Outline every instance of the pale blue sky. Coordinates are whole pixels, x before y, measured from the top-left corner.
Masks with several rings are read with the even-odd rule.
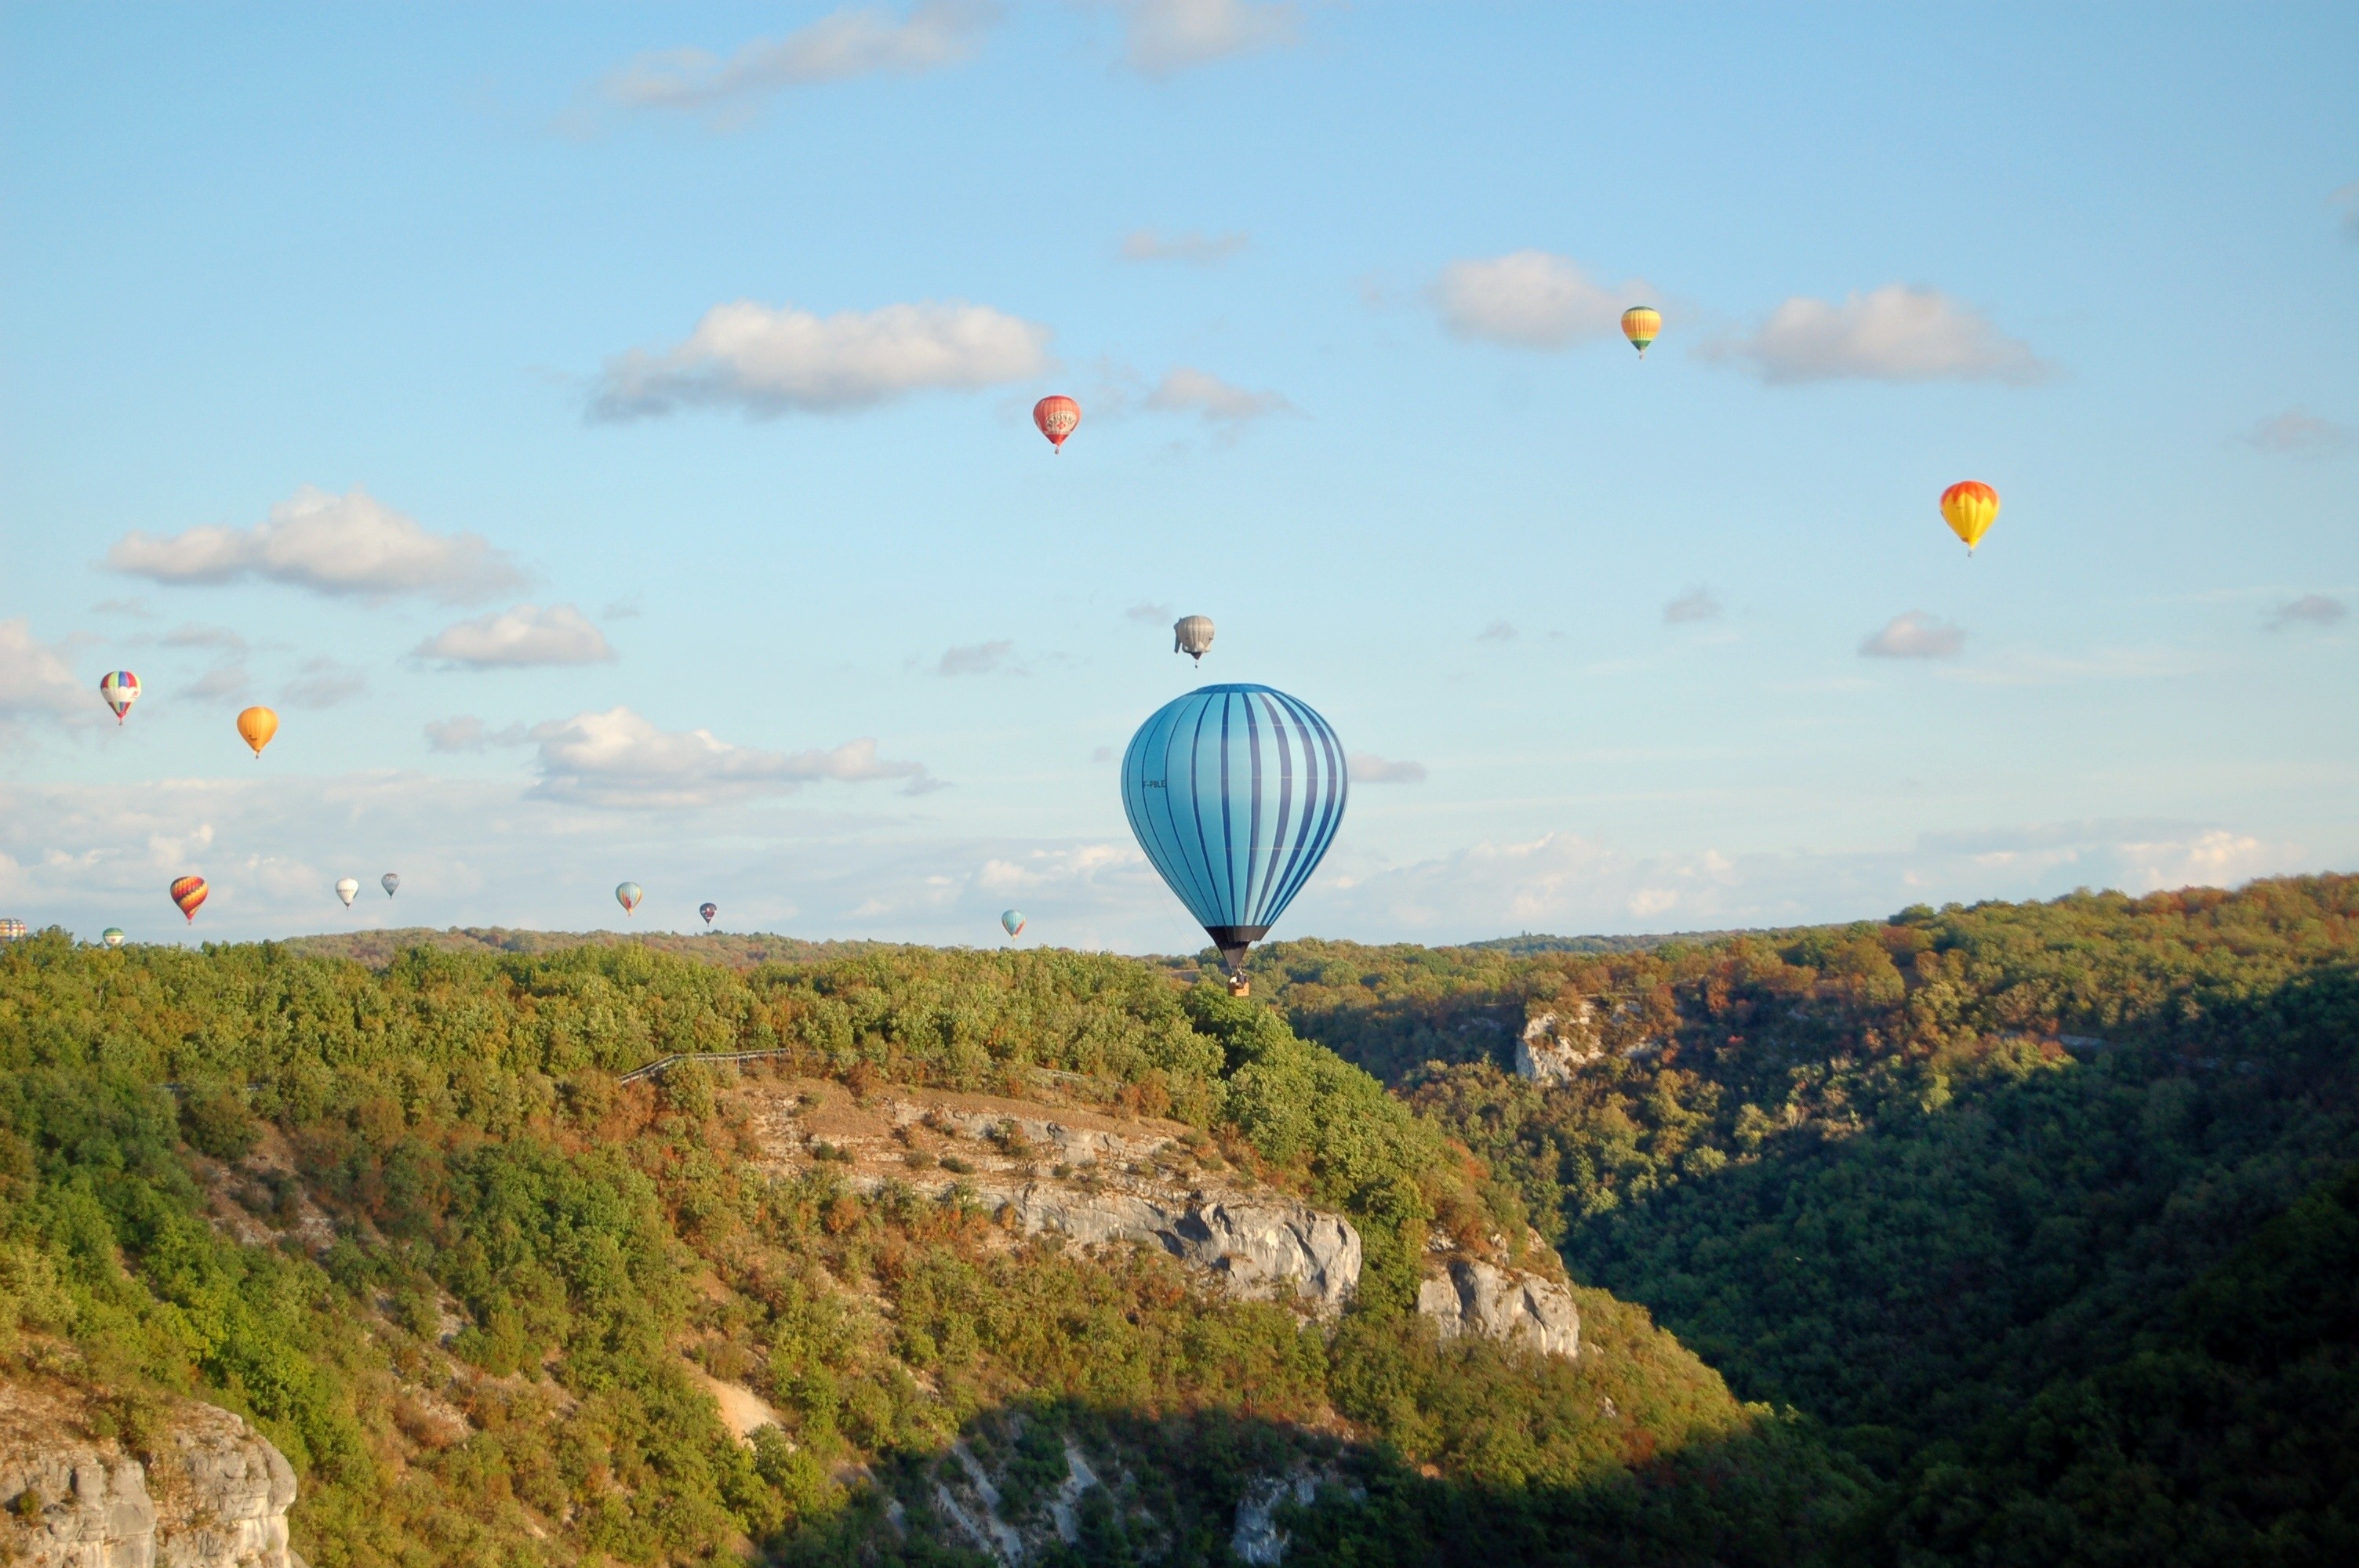
[[[0,12],[0,914],[184,935],[163,885],[196,871],[216,889],[192,935],[266,935],[388,922],[684,926],[707,897],[733,927],[984,943],[1013,903],[1037,941],[1173,951],[1201,939],[1130,845],[1105,752],[1198,674],[1169,649],[1175,613],[1219,622],[1201,679],[1264,679],[1319,707],[1355,752],[1424,771],[1358,787],[1334,852],[1277,934],[1425,939],[1852,918],[1913,903],[2359,864],[2359,13],[2349,8],[1698,9],[1149,0],[1132,5],[197,9],[10,6]],[[1939,524],[1938,492],[1969,476],[1997,485],[2006,508],[1971,562]],[[424,567],[374,577],[338,533],[375,521],[428,553]],[[266,573],[264,522],[310,488],[342,499]],[[768,339],[751,355],[688,349],[708,312],[745,301]],[[1026,411],[1051,390],[1080,397],[1085,423],[1053,457]],[[245,701],[277,706],[286,728],[258,764],[229,727]],[[1610,328],[1643,290],[1667,324],[1643,364]],[[147,692],[118,731],[94,686],[119,665]],[[406,886],[344,913],[328,885],[392,868]],[[532,621],[531,648],[590,662],[480,667]],[[626,876],[648,890],[628,924],[608,892]],[[592,417],[654,389],[671,411]]]

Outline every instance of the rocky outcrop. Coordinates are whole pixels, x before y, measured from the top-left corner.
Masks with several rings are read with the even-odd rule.
[[[1593,1008],[1586,1000],[1577,1000],[1571,1008],[1539,1013],[1528,1019],[1516,1046],[1515,1071],[1522,1077],[1544,1084],[1570,1081],[1582,1065],[1602,1059],[1604,1053]]]
[[[1444,1338],[1465,1334],[1521,1345],[1541,1353],[1570,1357],[1579,1354],[1579,1312],[1567,1286],[1541,1276],[1507,1270],[1476,1259],[1451,1259],[1421,1283],[1417,1302],[1419,1313],[1433,1319]]]
[[[1195,1197],[1175,1203],[1117,1191],[1093,1193],[1047,1184],[1031,1184],[1007,1196],[1015,1217],[1027,1233],[1057,1232],[1086,1243],[1128,1241],[1160,1247],[1184,1262],[1212,1271],[1229,1293],[1244,1297],[1293,1299],[1321,1310],[1340,1309],[1356,1291],[1363,1262],[1362,1240],[1354,1227],[1343,1218],[1286,1199]]]
[[[297,1493],[296,1478],[285,1456],[235,1416],[212,1407],[184,1403],[156,1444],[155,1473],[112,1441],[91,1437],[76,1396],[0,1386],[0,1558],[33,1568],[301,1568],[301,1560],[289,1548],[286,1514]]]

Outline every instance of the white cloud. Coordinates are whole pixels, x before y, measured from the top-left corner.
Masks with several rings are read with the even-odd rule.
[[[785,793],[821,780],[860,782],[893,778],[907,780],[903,793],[921,793],[935,784],[920,763],[881,759],[874,738],[858,738],[832,750],[781,753],[723,742],[706,730],[664,732],[626,707],[618,707],[603,713],[590,712],[535,726],[528,734],[538,745],[540,781],[531,792],[538,797],[582,805],[643,809],[693,808],[759,795]]]
[[[234,654],[244,654],[248,646],[245,639],[232,629],[190,622],[184,624],[165,635],[160,641],[165,646],[217,648]]]
[[[986,5],[934,0],[899,15],[877,5],[842,8],[779,38],[752,40],[723,59],[700,49],[681,49],[641,55],[608,76],[600,86],[603,97],[618,107],[636,110],[704,111],[763,97],[795,87],[877,74],[919,74],[970,59],[995,13]]]
[[[416,648],[416,656],[478,668],[578,665],[609,662],[615,657],[603,633],[571,604],[556,604],[544,609],[529,603],[451,625]]]
[[[98,699],[95,676],[85,686],[58,652],[34,638],[27,617],[0,621],[0,723],[37,716],[90,718]]]
[[[1909,659],[1936,659],[1956,656],[1962,650],[1965,633],[1962,628],[1940,621],[1922,611],[1911,611],[1896,616],[1881,629],[1863,641],[1858,651],[1863,656]]]
[[[2286,628],[2298,623],[2333,625],[2343,621],[2348,612],[2348,607],[2343,601],[2326,595],[2314,593],[2301,596],[2278,607],[2266,623],[2273,630]]]
[[[2359,430],[2294,408],[2258,423],[2245,437],[2248,444],[2264,452],[2309,458],[2326,458],[2359,451]]]
[[[1353,753],[1347,757],[1348,778],[1353,785],[1403,783],[1423,783],[1427,777],[1427,770],[1421,762],[1407,760],[1388,760],[1372,753]]]
[[[1166,603],[1142,600],[1130,607],[1125,613],[1125,619],[1137,622],[1156,624],[1169,624],[1176,619],[1172,607]]]
[[[1156,411],[1196,414],[1209,423],[1231,427],[1274,414],[1297,412],[1285,397],[1274,392],[1254,393],[1228,383],[1212,374],[1185,366],[1172,368],[1144,401],[1144,406]]]
[[[683,406],[728,406],[756,417],[859,408],[926,389],[972,389],[1025,380],[1047,368],[1049,329],[985,307],[957,301],[891,305],[871,311],[841,311],[824,318],[798,308],[740,301],[710,309],[686,341],[658,352],[631,351],[608,360],[590,407],[593,418],[618,420],[665,415]]]
[[[179,688],[173,695],[197,700],[208,700],[243,697],[249,687],[249,674],[245,665],[241,662],[220,665],[209,670],[187,687]]]
[[[428,721],[423,730],[430,750],[440,752],[479,752],[495,746],[502,747],[527,744],[530,734],[523,724],[513,723],[495,732],[479,718],[462,715],[441,720]]]
[[[126,599],[111,599],[100,601],[92,606],[93,612],[122,615],[137,619],[154,619],[155,613],[140,597]]]
[[[1663,620],[1674,626],[1684,626],[1699,621],[1716,621],[1720,619],[1720,601],[1712,597],[1709,589],[1700,588],[1691,589],[1663,606]]]
[[[1537,250],[1524,250],[1490,259],[1453,261],[1442,269],[1430,294],[1446,329],[1456,336],[1529,349],[1556,350],[1583,340],[1615,335],[1623,309],[1653,295],[1643,281],[1629,280],[1612,291],[1599,286],[1571,258]]]
[[[1298,7],[1292,4],[1258,3],[1255,0],[1115,0],[1125,16],[1125,61],[1143,74],[1158,79],[1187,69],[1291,44],[1297,35]]]
[[[1211,265],[1245,250],[1250,237],[1243,232],[1226,232],[1210,236],[1192,231],[1166,235],[1152,228],[1139,228],[1125,235],[1118,251],[1122,259],[1134,262],[1177,260],[1198,265]]]
[[[937,674],[946,677],[993,673],[1006,667],[1014,649],[1012,641],[1000,640],[951,648],[942,654],[937,666]]]
[[[1519,631],[1512,623],[1503,619],[1494,619],[1474,639],[1479,643],[1511,643],[1519,638]]]
[[[1799,296],[1784,301],[1751,338],[1707,345],[1704,357],[1727,362],[1745,361],[1770,384],[1843,379],[1911,383],[1940,380],[1986,381],[2029,384],[2048,379],[2052,371],[2020,340],[2007,337],[1981,314],[1939,291],[1892,284],[1865,294],[1854,291],[1841,304]]]
[[[295,708],[329,708],[364,693],[367,687],[364,673],[326,657],[317,657],[305,661],[299,667],[298,677],[280,686],[275,700]]]
[[[134,531],[110,547],[104,564],[116,571],[169,584],[217,584],[258,578],[330,594],[380,595],[419,592],[449,601],[476,598],[521,583],[523,576],[480,535],[432,535],[409,517],[381,504],[358,486],[341,497],[308,485],[271,510],[266,521],[244,529],[213,524],[162,538]]]

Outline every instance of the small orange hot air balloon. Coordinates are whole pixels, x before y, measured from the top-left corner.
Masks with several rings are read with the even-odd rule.
[[[1951,485],[1941,495],[1940,504],[1942,516],[1952,532],[1967,546],[1970,556],[1998,514],[2001,503],[1995,489],[1979,481],[1966,481]]]
[[[1077,402],[1069,396],[1055,395],[1039,399],[1032,412],[1035,425],[1060,454],[1062,445],[1077,427],[1081,419],[1081,409]]]
[[[1643,360],[1646,351],[1659,334],[1662,318],[1653,307],[1638,306],[1626,309],[1621,317],[1620,325],[1625,336]]]
[[[196,913],[209,895],[209,885],[201,876],[186,875],[174,881],[169,887],[170,897],[191,925]]]
[[[275,735],[278,727],[278,717],[270,708],[255,706],[243,710],[236,718],[236,730],[253,751],[257,761],[265,748]]]

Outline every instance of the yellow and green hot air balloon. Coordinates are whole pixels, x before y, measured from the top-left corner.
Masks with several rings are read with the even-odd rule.
[[[1965,544],[1971,555],[2000,511],[2001,501],[1994,487],[1977,481],[1965,481],[1950,486],[1940,496],[1940,510],[1950,529]]]
[[[1659,334],[1662,319],[1658,310],[1649,306],[1637,306],[1625,309],[1621,318],[1621,329],[1643,359],[1646,351]]]

